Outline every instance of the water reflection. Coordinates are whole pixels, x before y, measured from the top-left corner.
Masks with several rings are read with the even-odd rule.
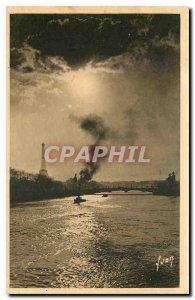
[[[11,209],[11,256],[10,260],[11,274],[11,287],[17,287],[174,287],[179,285],[179,198],[172,198],[147,195],[143,196],[131,195],[110,195],[104,199],[100,195],[84,196],[88,201],[79,205],[73,205],[73,197],[66,200],[54,200],[37,202],[20,205]],[[166,256],[174,255],[175,259],[173,269],[165,265],[157,274],[155,263],[159,255]]]

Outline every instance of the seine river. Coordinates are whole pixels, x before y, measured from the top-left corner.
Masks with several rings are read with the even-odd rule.
[[[10,225],[11,229],[10,238],[10,273],[11,287],[59,287],[116,287],[126,288],[137,287],[177,287],[179,283],[179,197],[175,198],[170,197],[147,195],[109,195],[106,199],[100,195],[84,196],[88,201],[79,205],[73,205],[73,198],[42,201],[23,204],[11,208]],[[174,257],[172,265],[168,262],[159,266],[158,273],[156,264],[159,256],[166,258]]]

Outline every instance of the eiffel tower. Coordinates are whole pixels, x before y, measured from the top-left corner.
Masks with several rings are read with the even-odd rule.
[[[46,170],[46,165],[44,156],[45,150],[45,145],[43,141],[42,145],[41,160],[41,167],[39,173],[39,174],[44,176],[48,176],[47,169]]]

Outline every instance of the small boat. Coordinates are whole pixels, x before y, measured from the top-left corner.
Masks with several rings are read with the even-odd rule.
[[[74,204],[79,204],[83,202],[86,202],[86,199],[84,199],[80,196],[77,196],[74,200]]]
[[[108,195],[107,194],[103,194],[102,197],[108,197]]]

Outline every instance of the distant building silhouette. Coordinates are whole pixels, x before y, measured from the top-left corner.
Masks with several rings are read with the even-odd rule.
[[[176,182],[176,177],[175,172],[171,172],[173,173],[169,173],[168,177],[163,181],[158,182],[158,184],[154,187],[153,192],[153,194],[157,195],[174,196],[179,196],[180,194],[180,184],[177,180]]]
[[[42,145],[41,158],[41,167],[39,173],[39,174],[44,176],[48,176],[47,169],[46,170],[45,156],[44,158],[45,150],[45,145],[43,141]]]

